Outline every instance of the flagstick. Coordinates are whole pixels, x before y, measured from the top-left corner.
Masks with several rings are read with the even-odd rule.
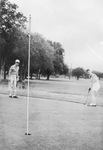
[[[31,26],[31,15],[29,15],[29,44],[28,57],[28,87],[27,100],[27,133],[24,134],[27,135],[31,135],[29,132],[29,92],[30,94],[29,88],[29,84],[30,70],[30,40]]]

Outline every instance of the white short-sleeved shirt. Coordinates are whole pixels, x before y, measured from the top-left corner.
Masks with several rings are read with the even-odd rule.
[[[14,75],[18,76],[19,66],[16,66],[15,64],[11,66],[9,71],[10,73],[10,75]]]
[[[91,75],[91,81],[92,83],[99,82],[99,80],[97,76],[97,74],[96,76],[93,72]]]
[[[96,75],[92,73],[91,76],[92,87],[91,88],[92,91],[98,91],[100,87],[99,79],[98,79],[97,75]]]

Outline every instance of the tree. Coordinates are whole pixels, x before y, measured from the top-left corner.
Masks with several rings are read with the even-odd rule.
[[[26,75],[27,71],[28,63],[28,43],[29,39],[28,38],[28,34],[24,32],[19,29],[16,29],[15,34],[15,47],[12,51],[13,60],[12,58],[13,62],[17,57],[20,61],[20,79],[24,79]]]
[[[78,67],[78,68],[73,69],[72,72],[72,76],[75,76],[77,79],[78,81],[80,77],[84,75],[85,72],[83,68]]]
[[[50,43],[50,44],[54,49],[53,63],[54,65],[54,74],[62,74],[64,65],[64,49],[63,49],[61,44],[58,42],[47,41]]]
[[[40,69],[40,73],[43,73],[41,74],[47,75],[47,79],[49,80],[49,78],[53,71],[53,55],[54,51],[52,47],[50,45],[43,37],[43,36],[37,33],[33,34],[32,33],[31,40],[31,77],[33,73],[38,73]]]
[[[95,71],[92,72],[97,75],[100,81],[101,78],[103,78],[103,72]]]
[[[4,50],[3,48],[1,55],[1,61],[0,59],[3,68],[4,70],[4,78],[6,77],[5,74],[6,68],[9,61],[12,55],[12,51],[15,47],[15,29],[20,28],[20,29],[24,29],[25,27],[25,23],[27,19],[26,18],[22,13],[18,12],[17,11],[18,6],[16,4],[12,4],[7,0],[1,0],[1,24],[0,28],[2,40],[3,38],[5,42],[4,46]]]
[[[61,74],[66,75],[68,75],[69,71],[68,65],[64,64],[63,65],[63,66]]]
[[[48,81],[50,76],[52,74],[53,74],[54,69],[53,60],[54,50],[49,44],[46,40],[45,43],[45,47],[44,47],[46,51],[45,55],[46,54],[45,66],[44,71],[44,75],[46,72],[47,78]]]

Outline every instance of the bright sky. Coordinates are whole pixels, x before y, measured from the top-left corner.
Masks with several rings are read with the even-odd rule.
[[[60,42],[65,50],[65,63],[66,63],[74,68],[77,67],[82,67],[85,69],[89,68],[93,70],[93,69],[99,71],[103,71],[103,0],[8,0],[14,3],[16,3],[19,7],[19,11],[23,12],[23,14],[28,18],[30,14],[31,16],[31,28],[32,32],[38,32],[43,35],[46,39],[48,39],[52,41]]]

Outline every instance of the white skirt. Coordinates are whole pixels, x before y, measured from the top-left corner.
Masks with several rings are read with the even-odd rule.
[[[90,90],[95,91],[97,92],[99,90],[100,86],[99,82],[95,82],[94,84],[93,82],[92,89]]]

